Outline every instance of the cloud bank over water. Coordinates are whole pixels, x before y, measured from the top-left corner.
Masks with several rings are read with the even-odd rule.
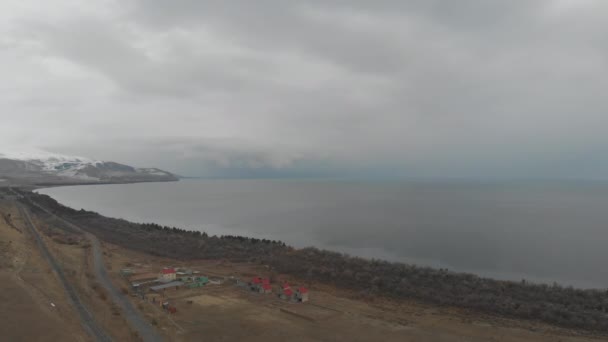
[[[602,178],[608,173],[607,102],[604,93],[608,85],[608,48],[604,38],[608,25],[608,4],[604,1],[545,0],[533,1],[278,1],[106,0],[87,3],[65,0],[48,3],[8,0],[0,4],[0,71],[7,81],[0,85],[2,133],[0,146],[26,145],[102,159],[157,166],[185,175],[252,177],[348,176],[373,177],[545,177]]]

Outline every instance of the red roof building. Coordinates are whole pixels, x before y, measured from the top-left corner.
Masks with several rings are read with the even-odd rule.
[[[289,284],[290,283],[284,282],[281,286],[281,292],[279,295],[280,298],[288,300],[294,299],[293,298],[294,293]]]
[[[304,287],[299,287],[297,290],[296,296],[298,301],[301,302],[307,302],[309,299],[308,289]]]
[[[260,289],[260,293],[271,293],[272,291],[272,286],[269,284],[262,284]]]
[[[165,268],[161,271],[163,275],[164,274],[172,274],[176,273],[175,269],[171,268]]]
[[[176,279],[176,270],[173,268],[166,267],[168,268],[162,268],[160,275],[160,280],[164,282],[168,281],[172,281]]]
[[[272,292],[272,287],[268,278],[254,277],[251,282],[250,285],[250,289],[257,292],[264,293],[268,293]]]

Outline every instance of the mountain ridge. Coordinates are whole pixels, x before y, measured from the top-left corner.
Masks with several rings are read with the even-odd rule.
[[[153,167],[139,168],[111,161],[102,161],[89,158],[59,154],[40,150],[32,150],[24,152],[0,152],[0,185],[60,185],[83,184],[120,183],[147,182],[178,181],[179,177],[169,172]]]

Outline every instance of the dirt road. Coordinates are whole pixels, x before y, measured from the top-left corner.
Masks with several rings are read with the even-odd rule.
[[[57,216],[43,207],[33,202],[29,202],[33,205],[51,215],[64,224],[75,230],[83,233],[91,243],[92,251],[94,272],[98,282],[105,288],[113,302],[121,308],[128,322],[137,332],[142,339],[147,342],[152,342],[163,341],[162,337],[158,334],[149,322],[137,311],[129,300],[119,290],[112,282],[106,271],[99,241],[95,236],[85,231],[72,223]]]
[[[81,318],[82,324],[86,331],[97,341],[112,341],[108,334],[98,325],[93,316],[87,309],[82,302],[73,286],[68,281],[62,269],[49,251],[45,243],[39,234],[32,221],[27,211],[21,203],[17,203],[20,213],[24,220],[26,225],[35,239],[37,244],[43,255],[48,261],[53,269],[56,273],[68,296],[73,306],[76,310]]]
[[[96,277],[102,286],[108,291],[113,302],[120,306],[124,313],[128,321],[131,325],[146,342],[151,341],[162,341],[161,337],[141,314],[134,308],[132,304],[114,285],[111,281],[106,271],[104,264],[99,240],[92,234],[86,233],[87,237],[91,242],[94,262],[94,270]]]

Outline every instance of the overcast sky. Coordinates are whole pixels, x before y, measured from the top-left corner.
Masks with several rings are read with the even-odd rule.
[[[57,0],[53,1],[3,0],[0,4],[0,115],[1,121],[0,148],[37,147],[56,152],[123,162],[138,166],[156,166],[187,175],[265,176],[450,177],[541,177],[608,178],[608,1],[600,0],[426,0],[394,1],[178,0]]]

